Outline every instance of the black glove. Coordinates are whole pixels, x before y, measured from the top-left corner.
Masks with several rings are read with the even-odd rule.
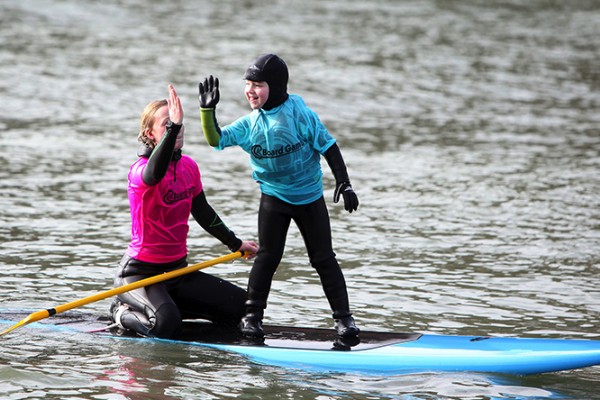
[[[344,206],[345,210],[351,213],[354,211],[356,211],[359,205],[359,201],[357,195],[353,190],[350,182],[341,182],[337,183],[333,199],[334,203],[337,203],[339,201],[340,193],[343,197],[344,201]]]
[[[214,109],[219,101],[220,100],[219,83],[219,79],[214,77],[211,75],[203,80],[205,81],[199,83],[199,100],[201,108]]]

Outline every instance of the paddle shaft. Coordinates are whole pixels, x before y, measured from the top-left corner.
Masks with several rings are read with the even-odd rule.
[[[0,332],[0,337],[20,327],[28,324],[66,311],[78,307],[98,301],[136,289],[174,278],[218,264],[239,258],[245,255],[241,250],[233,253],[215,258],[210,260],[147,278],[125,285],[108,290],[48,309],[34,312],[16,324]]]

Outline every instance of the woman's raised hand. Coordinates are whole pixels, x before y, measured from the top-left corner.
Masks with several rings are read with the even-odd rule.
[[[180,99],[177,94],[172,84],[168,85],[169,93],[169,98],[167,99],[169,112],[169,118],[173,123],[177,125],[181,125],[183,120],[183,110]]]

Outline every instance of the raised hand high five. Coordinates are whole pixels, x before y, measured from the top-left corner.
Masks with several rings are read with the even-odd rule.
[[[209,109],[211,108],[215,108],[220,99],[219,83],[219,79],[211,75],[203,80],[205,81],[199,83],[199,97],[200,107]]]

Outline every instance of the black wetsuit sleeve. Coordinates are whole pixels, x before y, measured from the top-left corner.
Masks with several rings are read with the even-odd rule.
[[[335,179],[336,183],[348,182],[349,184],[350,181],[345,163],[338,145],[335,143],[324,153],[324,157],[325,157],[331,169]]]
[[[147,164],[142,174],[142,179],[146,185],[153,186],[159,183],[161,179],[165,176],[172,158],[176,142],[177,136],[182,126],[182,125],[171,124],[167,126],[166,131],[161,140],[151,153]]]
[[[208,202],[204,193],[204,190],[200,194],[193,198],[192,203],[192,208],[191,212],[193,217],[200,225],[203,229],[226,245],[232,252],[236,251],[242,246],[242,241],[236,236],[234,232],[230,230],[220,218],[216,212]]]

